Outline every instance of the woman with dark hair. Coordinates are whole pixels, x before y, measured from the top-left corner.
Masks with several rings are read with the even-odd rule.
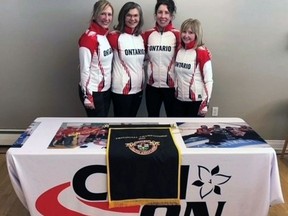
[[[180,32],[173,27],[172,21],[176,12],[176,7],[173,0],[158,0],[155,6],[154,16],[155,16],[156,23],[155,27],[145,32],[144,37],[148,59],[146,94],[146,105],[149,117],[159,117],[162,104],[164,101],[164,105],[167,117],[173,117],[175,112],[174,109],[175,95],[174,80],[175,76],[174,72],[175,54],[180,42]]]
[[[112,84],[112,99],[114,110],[114,117],[136,117],[139,108],[141,103],[143,91],[144,72],[143,68],[145,53],[144,41],[141,34],[143,23],[143,14],[140,5],[134,2],[127,2],[120,10],[118,18],[118,24],[114,27],[114,31],[110,32],[107,37],[113,50],[113,54],[114,56],[113,61]]]
[[[99,0],[94,5],[92,16],[90,22],[90,26],[83,35],[79,38],[79,46],[80,74],[79,93],[80,99],[84,106],[88,117],[107,117],[111,101],[111,95],[110,91],[111,83],[111,67],[113,56],[111,48],[106,36],[108,32],[108,28],[112,21],[113,17],[113,6],[106,0]]]

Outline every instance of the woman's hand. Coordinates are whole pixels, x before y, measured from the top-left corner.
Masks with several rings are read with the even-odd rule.
[[[89,109],[95,109],[93,97],[92,95],[87,95],[86,97],[85,95],[84,102],[84,106]]]
[[[206,113],[207,115],[208,109],[208,104],[206,100],[203,100],[205,101],[201,101],[203,102],[201,103],[199,108],[198,115],[199,116],[205,117]]]

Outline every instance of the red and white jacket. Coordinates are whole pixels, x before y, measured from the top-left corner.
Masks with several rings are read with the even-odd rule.
[[[175,77],[174,68],[175,56],[177,48],[179,44],[180,38],[180,32],[173,27],[171,22],[162,32],[157,25],[152,29],[149,30],[144,33],[144,39],[148,56],[147,79],[147,84],[148,84],[154,87],[163,88],[174,88],[174,81]]]
[[[112,81],[112,92],[126,95],[131,94],[135,94],[143,90],[144,74],[144,64],[145,52],[144,41],[141,35],[135,36],[131,28],[125,27],[125,33],[121,33],[117,31],[110,32],[107,37],[113,50],[113,54],[114,56],[113,60]]]
[[[196,50],[193,48],[194,44],[193,42],[184,48],[182,47],[177,53],[175,65],[176,83],[175,87],[176,89],[176,96],[178,100],[183,101],[203,101],[207,105],[211,97],[212,90],[213,86],[213,79],[211,59],[211,54],[205,46],[198,47]]]
[[[92,92],[103,92],[108,90],[111,86],[111,67],[113,56],[112,50],[106,36],[108,30],[93,22],[83,35],[79,38],[79,49],[80,71],[80,78],[81,76],[80,84],[83,91],[84,95],[92,95]]]

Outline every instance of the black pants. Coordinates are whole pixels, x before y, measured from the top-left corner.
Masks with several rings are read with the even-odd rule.
[[[173,88],[159,88],[153,87],[150,85],[146,85],[146,105],[148,113],[148,117],[159,117],[160,115],[160,111],[162,103],[164,102],[164,106],[166,113],[167,117],[174,117],[174,103],[176,99],[175,98],[175,89]]]
[[[86,113],[88,117],[106,117],[108,116],[111,100],[111,93],[110,89],[104,92],[93,92],[93,97],[95,109],[90,109],[84,106],[84,95],[82,91],[80,85],[79,88],[79,96],[82,103],[85,109]]]
[[[202,101],[195,101],[191,102],[181,101],[176,99],[175,102],[174,110],[176,111],[175,113],[175,117],[200,117],[202,116],[198,116],[199,107],[200,107]]]
[[[112,100],[113,104],[114,114],[115,117],[136,117],[138,111],[142,100],[143,91],[140,92],[135,94],[128,95],[118,94],[112,92]]]

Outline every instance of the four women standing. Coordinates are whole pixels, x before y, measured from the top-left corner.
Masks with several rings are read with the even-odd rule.
[[[159,117],[161,107],[163,102],[167,117],[190,117],[205,116],[211,95],[213,82],[210,52],[203,46],[201,25],[198,20],[189,19],[183,22],[181,29],[181,33],[173,27],[172,21],[177,8],[173,0],[158,0],[154,11],[156,22],[155,27],[141,35],[143,23],[143,14],[140,6],[134,2],[128,2],[124,4],[119,13],[118,22],[113,31],[106,35],[113,16],[113,9],[110,3],[105,0],[99,0],[94,6],[93,14],[90,28],[82,35],[79,41],[79,49],[81,80],[79,91],[88,116],[100,117],[108,115],[110,100],[111,72],[112,74],[112,97],[115,117],[136,117],[142,98],[144,84],[143,83],[145,77],[143,67],[144,58],[146,53],[148,63],[147,68],[146,101],[146,105],[149,117]]]

